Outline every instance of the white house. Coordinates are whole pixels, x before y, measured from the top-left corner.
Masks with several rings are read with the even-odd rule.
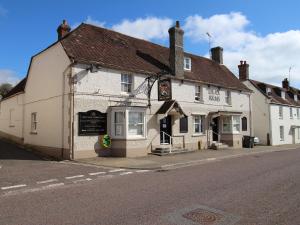
[[[290,86],[287,78],[282,81],[282,87],[279,87],[255,80],[249,79],[249,65],[245,62],[240,61],[239,70],[239,78],[247,87],[253,91],[253,100],[252,104],[253,120],[253,130],[255,136],[259,137],[261,143],[265,145],[276,145],[300,143],[300,96],[299,98],[300,90]]]
[[[110,30],[86,24],[82,24],[72,31],[65,21],[58,27],[58,41],[39,53],[32,57],[26,80],[26,87],[16,95],[10,93],[1,101],[0,126],[1,136],[17,138],[25,145],[49,155],[59,158],[77,158],[108,155],[125,157],[142,156],[160,149],[190,149],[194,150],[217,146],[223,143],[235,147],[242,147],[242,135],[251,135],[251,91],[223,65],[223,49],[219,47],[211,49],[212,60],[184,52],[183,47],[183,31],[177,22],[175,26],[169,29],[170,47],[168,48],[143,40],[124,35]],[[10,125],[9,113],[11,110],[18,113],[19,124],[14,132]],[[111,139],[111,145],[104,143],[108,134]]]

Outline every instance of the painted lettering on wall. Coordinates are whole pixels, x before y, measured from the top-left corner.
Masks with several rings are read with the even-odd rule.
[[[208,91],[209,96],[209,100],[212,101],[214,101],[219,102],[220,100],[220,93],[219,88],[216,88],[210,87]]]

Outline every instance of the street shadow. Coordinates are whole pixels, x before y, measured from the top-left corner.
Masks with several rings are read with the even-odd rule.
[[[0,140],[0,160],[35,160],[44,161],[41,157],[37,155],[32,152],[26,151],[26,150],[21,148],[16,145],[3,140]]]

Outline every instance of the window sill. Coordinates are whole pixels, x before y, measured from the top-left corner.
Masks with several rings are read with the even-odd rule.
[[[174,137],[181,137],[186,136],[184,135],[188,133],[182,133],[180,134],[175,134],[171,136]]]
[[[37,132],[35,131],[31,131],[30,134],[35,135],[37,135]]]
[[[204,101],[202,100],[194,100],[195,103],[204,104]]]
[[[126,137],[128,138],[124,137],[112,137],[112,140],[125,140],[123,141],[131,140],[129,141],[138,140],[145,140],[148,138],[144,137]]]
[[[130,92],[121,92],[122,97],[123,96],[127,96],[128,97],[132,96],[132,93]]]
[[[192,137],[194,137],[205,136],[205,134],[203,133],[195,134],[197,133],[193,134],[192,133]]]

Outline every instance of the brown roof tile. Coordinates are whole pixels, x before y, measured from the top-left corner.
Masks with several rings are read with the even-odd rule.
[[[135,38],[110,30],[86,24],[81,24],[81,25],[62,39],[61,42],[68,56],[77,62],[98,64],[104,67],[131,72],[147,74],[152,74],[164,71],[170,72],[169,63],[169,48],[164,47],[147,41]],[[247,87],[241,83],[237,77],[229,70],[226,67],[206,58],[187,53],[184,54],[192,59],[192,67],[191,72],[185,72],[185,79],[198,81],[218,86],[240,90],[249,91]]]
[[[22,80],[15,86],[4,96],[3,96],[2,100],[6,99],[14,95],[19,93],[24,92],[27,80],[27,77],[26,77]]]

